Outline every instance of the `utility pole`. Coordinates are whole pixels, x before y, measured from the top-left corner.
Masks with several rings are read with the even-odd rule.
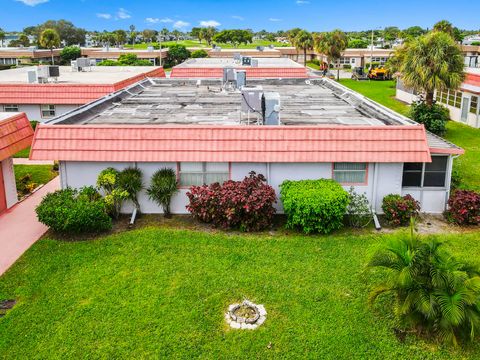
[[[371,50],[370,67],[370,71],[373,67],[373,55],[374,39],[374,31],[372,28],[371,37]]]

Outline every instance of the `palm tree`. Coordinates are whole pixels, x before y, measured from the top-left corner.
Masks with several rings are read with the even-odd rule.
[[[207,27],[203,32],[203,36],[206,41],[208,45],[212,45],[211,44],[213,38],[217,32],[216,28],[214,27]]]
[[[133,24],[129,26],[130,33],[130,37],[132,41],[132,42],[133,47],[135,45],[136,31],[135,32],[136,28]]]
[[[198,36],[197,36],[200,43],[201,44],[203,39],[205,38],[205,31],[204,29],[200,29],[198,33]]]
[[[1,46],[2,48],[4,44],[4,40],[6,36],[6,34],[0,27],[0,38]]]
[[[378,268],[382,273],[382,281],[373,290],[370,296],[371,304],[382,294],[393,294],[395,298],[394,311],[402,326],[414,329],[419,329],[438,336],[441,340],[457,344],[460,337],[467,336],[473,340],[475,334],[480,328],[480,274],[477,268],[455,261],[443,248],[443,244],[436,239],[424,241],[416,236],[412,222],[411,235],[393,239],[385,248],[375,253],[368,266],[372,268]]]
[[[172,33],[173,37],[174,36],[176,43],[178,43],[179,37],[180,37],[182,33],[178,30],[173,30]]]
[[[40,39],[39,38],[40,45],[46,48],[50,49],[51,53],[52,62],[52,66],[54,64],[54,60],[53,49],[57,47],[59,47],[61,42],[60,37],[57,31],[53,29],[46,29],[41,32]]]
[[[303,30],[299,28],[293,28],[295,29],[288,30],[287,33],[287,38],[291,45],[295,47],[296,49],[296,61],[298,62],[299,55],[298,48],[296,44],[296,39],[299,32]]]
[[[420,93],[424,94],[427,106],[432,106],[434,102],[434,96],[435,90],[457,89],[461,84],[465,77],[463,56],[460,48],[449,34],[439,31],[435,31],[421,37],[412,40],[396,51],[395,55],[398,59],[400,63],[399,70],[401,74],[403,83],[408,87]]]
[[[346,34],[342,31],[337,29],[331,32],[318,34],[315,39],[315,50],[320,53],[327,57],[328,63],[336,64],[342,53],[346,48],[348,44],[348,38]],[[339,68],[337,65],[337,80],[339,80]]]
[[[296,48],[303,50],[304,56],[304,66],[306,66],[307,54],[307,50],[311,50],[313,47],[314,43],[313,39],[312,34],[304,30],[301,30],[297,35],[295,38],[295,44]]]
[[[137,196],[139,192],[143,189],[143,182],[142,178],[143,176],[141,170],[133,167],[130,167],[123,170],[119,173],[118,180],[118,184],[120,188],[128,192],[128,196],[127,199],[131,201],[134,205],[138,212],[140,213],[140,204]]]
[[[152,200],[162,207],[164,211],[164,215],[167,219],[171,216],[170,207],[171,200],[174,194],[178,192],[178,184],[177,180],[176,173],[173,169],[169,168],[162,168],[154,173],[151,179],[151,183],[150,187],[146,190],[150,200]]]

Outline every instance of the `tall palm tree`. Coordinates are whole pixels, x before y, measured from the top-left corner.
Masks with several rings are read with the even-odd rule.
[[[342,56],[342,52],[347,48],[348,42],[348,36],[342,31],[337,29],[331,32],[323,33],[318,34],[315,38],[314,45],[316,51],[326,56],[329,64],[332,63],[336,65],[337,61]],[[339,80],[339,68],[337,65],[337,80]]]
[[[432,106],[434,102],[434,96],[435,90],[457,89],[461,84],[465,78],[464,67],[464,60],[460,47],[456,44],[454,39],[448,34],[441,31],[435,31],[421,37],[412,40],[396,52],[394,56],[398,57],[400,62],[399,71],[401,74],[403,83],[408,87],[420,93],[424,94],[427,106]]]
[[[295,46],[299,49],[303,50],[304,56],[304,66],[306,66],[307,58],[307,50],[311,50],[313,47],[314,43],[312,34],[304,30],[301,30],[297,35],[295,38]]]
[[[378,268],[382,273],[382,280],[374,289],[369,297],[372,304],[382,294],[389,293],[395,296],[394,313],[404,327],[423,330],[438,336],[442,340],[457,344],[460,337],[466,336],[472,339],[480,328],[480,278],[478,269],[456,261],[444,250],[442,243],[437,240],[422,240],[415,235],[412,224],[411,235],[399,238],[395,238],[387,244],[385,248],[376,252],[368,265],[372,268]]]
[[[299,50],[296,44],[296,39],[299,32],[303,30],[299,28],[294,28],[292,29],[287,31],[287,38],[291,45],[295,47],[296,49],[296,60],[298,63],[299,54],[298,50]]]
[[[61,42],[60,37],[57,31],[53,29],[44,29],[40,35],[40,40],[39,38],[40,45],[46,48],[50,49],[51,53],[52,65],[54,64],[54,60],[53,49],[57,47],[59,47]]]
[[[4,40],[6,36],[6,34],[0,27],[0,38],[1,46],[2,48],[4,44]]]

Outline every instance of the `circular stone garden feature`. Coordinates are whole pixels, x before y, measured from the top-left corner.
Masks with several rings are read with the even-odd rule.
[[[264,306],[255,304],[247,300],[246,300],[241,303],[233,304],[229,306],[228,311],[225,315],[227,323],[233,328],[238,329],[248,329],[252,330],[255,329],[262,324],[266,319],[266,315],[267,313]]]

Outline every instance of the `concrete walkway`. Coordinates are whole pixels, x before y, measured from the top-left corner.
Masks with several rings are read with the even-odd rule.
[[[13,158],[13,164],[16,165],[53,165],[54,163],[54,161],[44,160],[30,160],[27,158]]]
[[[44,195],[59,189],[60,185],[59,176],[51,181],[26,199],[0,215],[0,276],[33,244],[47,231],[47,227],[39,222],[38,222],[35,211],[36,206],[40,203]]]

